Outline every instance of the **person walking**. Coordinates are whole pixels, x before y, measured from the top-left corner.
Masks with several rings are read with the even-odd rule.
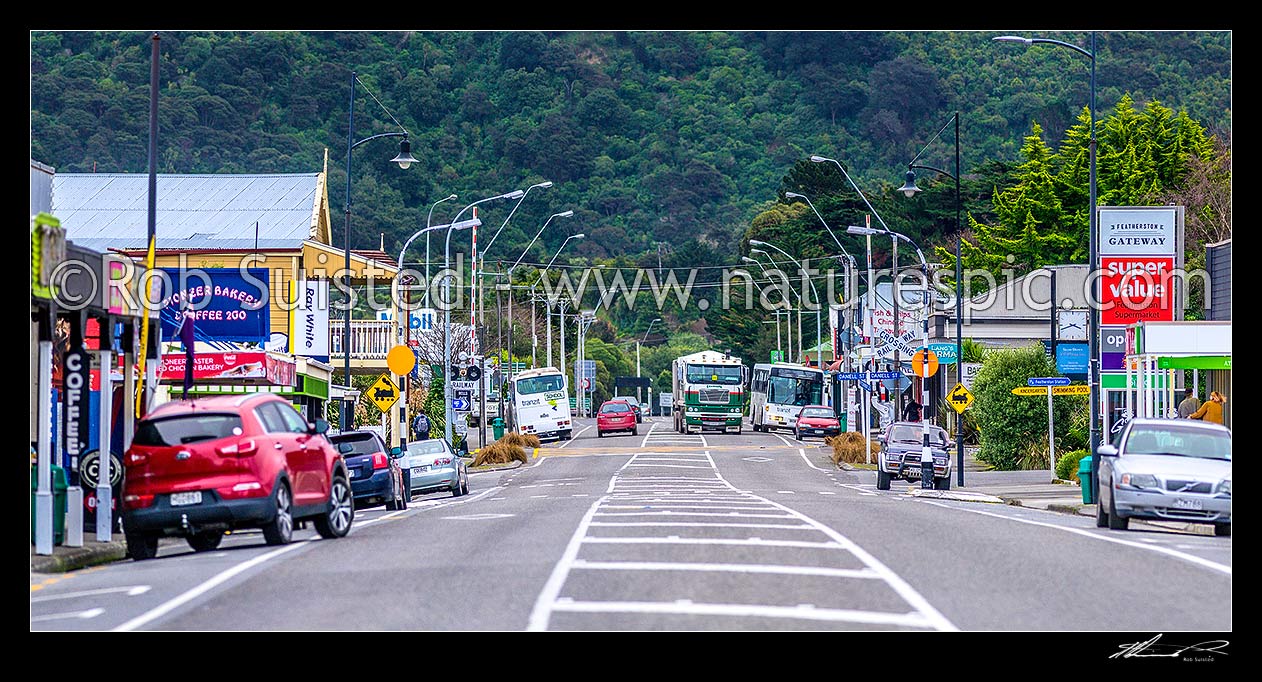
[[[904,421],[915,422],[920,421],[921,417],[921,405],[916,402],[914,395],[908,394],[906,397],[906,402],[903,409],[903,413],[902,417]]]
[[[1190,419],[1198,419],[1219,424],[1223,424],[1223,406],[1227,400],[1219,391],[1212,391],[1209,400],[1202,404],[1199,409],[1188,417]]]
[[[1201,404],[1195,395],[1193,389],[1189,387],[1185,391],[1185,396],[1178,406],[1178,414],[1179,418],[1188,418],[1200,408]]]
[[[412,423],[412,429],[414,434],[418,440],[425,440],[430,438],[429,434],[431,429],[431,425],[427,415],[423,412],[418,412]]]

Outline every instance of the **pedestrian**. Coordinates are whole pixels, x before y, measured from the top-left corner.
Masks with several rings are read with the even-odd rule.
[[[1193,389],[1189,387],[1185,391],[1185,396],[1178,406],[1178,414],[1179,418],[1187,418],[1198,410],[1201,404],[1199,400],[1195,395]]]
[[[1223,424],[1223,406],[1227,400],[1219,391],[1212,391],[1209,400],[1204,403],[1197,411],[1189,416],[1190,419],[1198,419],[1219,424]]]
[[[423,412],[418,412],[412,423],[412,429],[414,434],[418,440],[426,440],[430,438],[429,434],[431,429],[431,425],[427,415]]]
[[[913,395],[908,395],[903,410],[903,421],[916,422],[921,420],[921,405],[917,403]]]

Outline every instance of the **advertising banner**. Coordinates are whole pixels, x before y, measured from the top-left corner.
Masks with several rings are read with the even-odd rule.
[[[204,268],[189,270],[174,268],[160,268],[168,277],[158,279],[161,290],[161,341],[178,341],[176,333],[180,323],[179,312],[184,309],[191,309],[195,317],[199,341],[252,342],[263,343],[271,335],[268,304],[269,270],[262,268],[251,268],[244,271],[232,268]]]
[[[1103,273],[1100,281],[1102,309],[1100,315],[1100,325],[1124,325],[1142,321],[1171,321],[1175,318],[1172,288],[1173,281],[1174,258],[1165,256],[1130,256],[1126,257],[1102,257],[1101,262]]]
[[[193,375],[195,380],[207,379],[266,378],[266,364],[268,357],[264,351],[238,351],[236,352],[198,353],[195,358]],[[184,379],[186,356],[182,353],[165,355],[161,357],[157,373],[159,380],[175,381]]]
[[[290,352],[296,355],[310,357],[327,362],[329,354],[329,282],[325,280],[308,280],[293,283],[298,295],[298,304],[291,313]]]
[[[1099,253],[1103,256],[1118,255],[1173,255],[1177,252],[1179,218],[1183,207],[1165,207],[1100,207],[1098,218]]]

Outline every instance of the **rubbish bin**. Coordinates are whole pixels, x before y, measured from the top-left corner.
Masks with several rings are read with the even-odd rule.
[[[1080,459],[1078,473],[1081,490],[1082,499],[1084,504],[1094,504],[1094,488],[1091,484],[1091,472],[1092,456],[1086,456]]]
[[[54,544],[59,545],[64,542],[65,532],[65,520],[67,509],[67,493],[68,485],[65,471],[62,467],[54,465],[51,468],[51,475],[53,498],[53,516]],[[36,494],[38,490],[38,480],[37,467],[33,466],[31,470],[32,493],[31,502],[32,529],[31,533],[33,543],[36,533]]]
[[[839,424],[839,432],[844,434],[847,430],[848,415],[844,413],[838,416]]]
[[[505,421],[500,417],[496,417],[492,422],[493,437],[497,440],[503,437],[505,429]]]

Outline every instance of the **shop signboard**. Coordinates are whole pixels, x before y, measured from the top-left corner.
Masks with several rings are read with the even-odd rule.
[[[201,268],[186,270],[175,268],[159,268],[166,277],[159,277],[162,341],[178,341],[179,312],[186,309],[193,310],[197,339],[224,342],[264,342],[270,337],[269,300],[269,271],[264,268]]]

